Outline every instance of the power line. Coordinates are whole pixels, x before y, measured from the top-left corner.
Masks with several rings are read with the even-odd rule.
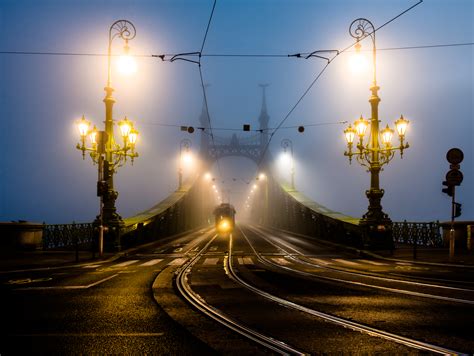
[[[282,125],[289,117],[303,99],[311,89],[328,67],[331,62],[338,56],[346,51],[355,45],[357,41],[340,51],[336,51],[335,55],[331,58],[327,58],[328,61],[321,71],[318,74],[313,81],[298,100],[295,105],[291,108],[287,115],[283,118],[275,130],[271,134],[265,146],[257,166],[259,169],[261,165],[270,144],[275,134]],[[383,24],[374,30],[371,34],[375,32],[384,27],[423,2],[423,0],[419,0],[418,2]],[[310,56],[305,58],[310,58],[311,54]],[[316,52],[312,52],[312,54]]]
[[[325,126],[342,124],[346,124],[348,121],[337,121],[339,122],[334,122],[314,123],[289,126],[283,126],[278,129],[296,129],[300,127],[306,127]],[[135,121],[138,123],[148,125],[167,127],[182,128],[186,128],[184,131],[193,126],[182,124],[184,125],[161,123],[151,122],[147,122]],[[212,126],[212,131],[226,131],[247,132],[240,128],[215,127]],[[277,128],[268,128],[266,129],[252,129],[248,131],[253,132],[258,132],[262,133],[266,131],[271,131]],[[210,127],[192,127],[198,130],[206,131],[211,129]]]
[[[301,52],[303,53],[291,54],[260,54],[244,53],[240,54],[236,53],[221,54],[217,53],[213,54],[201,54],[201,57],[244,58],[282,58],[305,57],[312,52]],[[0,51],[0,54],[11,55],[32,55],[55,56],[101,57],[107,57],[107,54],[97,53],[64,52],[46,52],[24,51]],[[445,43],[429,45],[402,46],[398,47],[377,48],[377,51],[384,51],[407,50],[452,47],[474,46],[474,42],[466,42],[464,43]],[[182,53],[176,54],[167,54],[159,55],[153,54],[149,55],[143,54],[131,54],[130,57],[145,58],[160,58],[173,57],[179,55],[183,55]],[[112,54],[111,56],[116,57],[121,56],[118,54]],[[195,52],[195,56],[199,56],[199,52]]]
[[[198,66],[201,84],[208,122],[213,147],[215,148],[215,142],[214,137],[209,110],[207,96],[202,72],[201,63],[202,51],[203,51],[206,40],[213,16],[216,5],[217,0],[214,0],[214,2],[206,29],[204,38],[202,43],[201,50],[199,53],[199,61],[197,62]],[[222,178],[222,173],[219,160],[217,157],[216,162],[219,174]],[[183,59],[189,61],[191,60]]]
[[[202,44],[200,52],[202,56],[202,52],[204,48],[204,47],[207,37],[210,26],[214,12],[216,5],[217,0],[214,0],[214,2],[211,13],[209,19],[208,24],[206,29],[204,38]]]
[[[307,94],[318,80],[330,64],[330,60],[328,62],[318,74],[309,86],[305,91],[300,97],[296,103],[290,110],[287,114],[280,122],[277,126],[272,132],[264,148],[259,161],[257,165],[259,168],[263,160],[275,133],[280,129],[283,124],[289,117]]]
[[[376,28],[375,28],[373,32],[369,33],[364,37],[367,37],[371,35],[387,25],[403,15],[417,6],[423,2],[423,0],[419,0],[418,2],[410,7],[391,19],[386,22],[380,26]],[[357,41],[347,47],[342,50],[339,54],[341,54],[343,53],[354,46],[357,42]]]

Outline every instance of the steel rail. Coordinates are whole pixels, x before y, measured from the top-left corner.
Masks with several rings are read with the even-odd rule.
[[[219,310],[210,305],[199,295],[193,291],[188,281],[188,277],[191,272],[193,266],[195,265],[202,255],[209,247],[218,235],[216,233],[205,246],[178,271],[175,280],[178,290],[187,301],[202,313],[230,329],[260,345],[272,351],[282,355],[305,355],[305,353],[288,345],[283,342],[262,334],[244,325],[239,323]]]
[[[455,298],[436,295],[425,293],[411,291],[403,289],[384,287],[366,283],[337,278],[318,275],[308,272],[302,271],[285,266],[280,265],[271,261],[262,257],[261,262],[272,265],[272,266],[308,277],[338,282],[341,283],[350,284],[375,289],[382,290],[394,293],[408,295],[425,298],[445,301],[465,304],[474,305],[474,300]],[[365,274],[353,272],[349,272],[333,268],[328,268],[319,264],[315,264],[295,258],[282,248],[267,238],[261,233],[257,233],[265,240],[282,251],[290,258],[297,263],[303,264],[333,271],[337,271],[341,273],[353,274],[369,278],[376,278],[383,279],[383,277],[376,277]],[[471,292],[473,290],[466,290]],[[393,281],[399,281],[398,279]]]
[[[306,313],[323,319],[338,325],[373,336],[378,337],[404,345],[408,347],[445,355],[458,355],[462,353],[435,345],[412,339],[385,331],[329,314],[314,310],[282,298],[275,296],[249,284],[238,276],[233,268],[232,261],[232,235],[229,244],[229,270],[236,281],[242,285],[255,293],[275,302],[290,308],[301,311]],[[239,229],[251,248],[255,253],[258,259],[266,265],[271,264],[257,252],[246,235],[239,226]],[[282,266],[275,264],[275,266],[282,267]]]
[[[280,241],[277,243],[269,240],[264,234],[264,233],[257,228],[253,227],[249,228],[258,234],[268,242],[279,249],[286,254],[293,260],[299,263],[307,265],[341,273],[385,281],[412,285],[424,287],[434,288],[468,292],[474,292],[474,289],[467,288],[453,287],[436,284],[427,284],[429,283],[410,281],[401,279],[384,277],[366,273],[358,272],[332,267],[326,266],[322,264],[315,263],[300,259],[300,257],[306,257],[303,253],[285,243]],[[282,248],[279,244],[295,252],[298,256],[298,258]],[[469,304],[474,304],[474,301],[467,300]],[[464,299],[460,299],[461,301],[465,301]]]

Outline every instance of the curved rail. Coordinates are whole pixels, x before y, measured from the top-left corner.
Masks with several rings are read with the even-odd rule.
[[[332,323],[357,331],[398,343],[412,348],[444,355],[457,355],[462,353],[438,346],[398,335],[358,323],[329,314],[323,313],[275,296],[249,284],[243,280],[238,276],[233,268],[232,259],[232,235],[229,241],[229,250],[228,267],[232,277],[241,285],[257,294],[282,305],[323,319]],[[246,239],[252,249],[256,254],[260,261],[268,265],[269,264],[255,249],[241,228],[239,227],[242,234]]]
[[[177,272],[176,283],[178,290],[185,299],[198,310],[209,317],[241,335],[274,352],[284,355],[305,355],[305,353],[288,345],[283,342],[262,334],[244,325],[237,322],[217,309],[206,303],[204,299],[192,290],[188,282],[188,278],[192,268],[197,262],[201,256],[209,247],[218,235],[216,233],[212,238],[200,251]]]
[[[385,287],[361,282],[351,281],[343,279],[312,274],[312,273],[302,271],[279,265],[261,257],[259,259],[264,263],[302,275],[315,278],[333,281],[365,287],[369,288],[382,290],[394,293],[409,295],[426,298],[458,303],[474,305],[474,300],[456,298],[448,297],[425,293],[411,291],[403,289]],[[321,264],[313,263],[296,258],[291,253],[280,246],[279,244],[285,245],[285,247],[293,251],[299,255],[304,256],[301,252],[283,243],[276,244],[261,233],[257,231],[258,234],[265,240],[289,256],[293,261],[310,266],[346,274],[354,275],[366,278],[370,278],[390,282],[404,283],[424,287],[446,289],[469,292],[474,292],[474,290],[470,289],[452,287],[416,282],[377,276],[357,272],[353,272],[335,268],[328,267]],[[246,235],[241,230],[248,243],[251,245]],[[259,255],[257,251],[253,249],[255,254]]]

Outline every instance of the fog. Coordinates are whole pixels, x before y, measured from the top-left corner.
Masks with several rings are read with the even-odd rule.
[[[441,192],[444,177],[449,168],[445,156],[448,149],[459,146],[466,156],[460,166],[465,178],[456,193],[463,206],[461,220],[474,220],[473,155],[474,50],[472,46],[387,50],[387,48],[456,43],[473,43],[473,2],[469,0],[444,1],[432,0],[423,3],[377,32],[377,78],[379,86],[381,127],[392,126],[402,113],[410,122],[406,137],[410,145],[401,160],[398,153],[380,174],[380,186],[386,190],[381,204],[393,220],[429,221],[450,219],[450,199]],[[74,124],[83,114],[99,127],[103,125],[107,59],[103,56],[0,55],[0,110],[1,116],[0,221],[25,220],[58,223],[92,221],[99,210],[96,192],[97,168],[74,147],[80,139]],[[192,52],[200,50],[213,2],[209,0],[137,1],[47,1],[1,0],[0,5],[0,28],[3,35],[1,51],[60,52],[106,54],[109,26],[120,17],[132,21],[137,29],[137,37],[129,43],[132,54],[142,55]],[[184,61],[164,62],[160,58],[136,57],[138,72],[127,78],[112,70],[112,85],[115,90],[114,120],[128,116],[140,133],[137,149],[140,155],[134,162],[119,169],[115,179],[118,212],[126,217],[147,209],[166,197],[177,188],[179,148],[181,139],[191,139],[193,154],[198,155],[201,131],[190,134],[170,125],[200,126],[203,97],[198,65]],[[282,138],[293,141],[296,188],[309,197],[333,210],[354,216],[363,216],[368,204],[365,194],[371,179],[364,167],[353,161],[351,165],[343,154],[346,148],[341,121],[352,122],[360,116],[370,117],[369,88],[371,81],[371,62],[366,70],[356,73],[350,69],[351,50],[334,59],[311,90],[288,118],[283,127],[305,125],[304,134],[293,128],[283,128],[275,133],[269,146],[275,174],[286,180],[290,179],[288,163],[280,162]],[[358,17],[366,17],[379,26],[417,2],[409,0],[389,1],[364,0],[312,1],[306,0],[246,1],[218,1],[204,49],[204,54],[291,54],[322,49],[342,49],[353,42],[348,32],[349,24]],[[221,131],[217,128],[240,128],[246,123],[256,130],[262,103],[261,83],[268,83],[266,95],[270,127],[277,127],[327,62],[318,58],[203,57],[201,70],[207,87],[208,106],[215,137],[225,137],[235,133],[244,138],[256,132]],[[261,170],[252,160],[241,157],[225,157],[210,168],[231,202],[238,202],[249,190],[250,183]],[[197,171],[191,167],[185,167],[184,178],[191,178]],[[370,55],[371,43],[366,40],[362,44],[365,55]],[[113,51],[118,54],[124,45],[115,39]]]

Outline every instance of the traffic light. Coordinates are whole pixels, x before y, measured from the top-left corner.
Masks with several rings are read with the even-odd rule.
[[[97,196],[104,196],[107,194],[108,190],[108,183],[105,181],[98,181],[97,184]]]
[[[103,180],[106,181],[110,179],[112,175],[112,173],[109,162],[106,160],[104,160],[103,163]]]
[[[461,210],[462,204],[460,203],[454,202],[454,216],[455,218],[461,216]]]
[[[445,188],[444,189],[443,187],[442,192],[447,194],[448,196],[452,197],[454,193],[454,186],[449,184],[445,181],[442,182],[442,184],[447,187]]]

